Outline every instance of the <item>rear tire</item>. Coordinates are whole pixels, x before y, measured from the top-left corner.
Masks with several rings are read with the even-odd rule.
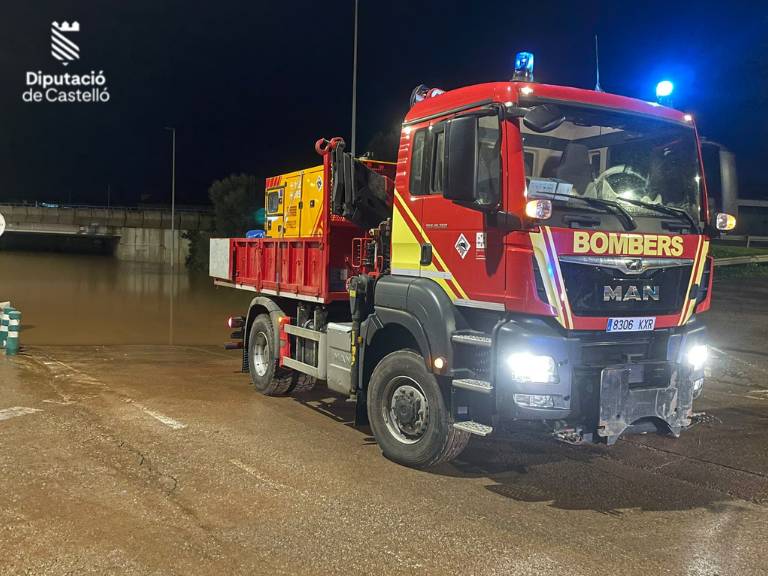
[[[251,379],[256,390],[265,395],[272,396],[283,395],[289,392],[295,382],[296,376],[294,371],[279,366],[279,356],[275,348],[275,332],[269,314],[259,314],[252,323],[248,343],[248,362]]]
[[[369,421],[374,435],[385,456],[398,463],[415,468],[427,468],[456,458],[468,444],[470,434],[454,428],[438,382],[434,375],[427,370],[423,357],[411,350],[400,350],[392,353],[383,358],[373,371],[368,388],[367,399]]]

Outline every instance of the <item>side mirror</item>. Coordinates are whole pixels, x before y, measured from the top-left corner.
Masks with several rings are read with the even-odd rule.
[[[717,213],[715,221],[715,226],[717,230],[722,231],[729,231],[733,230],[736,226],[736,218],[732,215],[725,213]]]
[[[448,125],[447,138],[447,146],[445,152],[446,183],[443,197],[462,203],[473,203],[476,196],[477,178],[477,142],[478,128],[477,117],[472,115],[452,119]]]
[[[502,187],[500,150],[501,140],[501,127],[498,113],[486,113],[480,114],[471,114],[455,118],[447,124],[445,135],[444,172],[445,176],[444,196],[456,202],[478,210],[489,212],[498,209]]]

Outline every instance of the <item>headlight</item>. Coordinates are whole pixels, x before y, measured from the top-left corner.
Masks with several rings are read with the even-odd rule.
[[[536,355],[528,353],[515,353],[508,355],[506,360],[510,373],[513,379],[521,382],[544,383],[555,382],[557,373],[556,370],[556,362],[552,357],[543,355]]]
[[[708,357],[708,347],[702,344],[698,344],[689,348],[687,352],[687,362],[696,370],[702,368],[706,362]]]

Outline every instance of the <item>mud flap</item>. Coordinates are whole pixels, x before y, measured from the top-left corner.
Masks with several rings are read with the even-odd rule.
[[[690,378],[682,377],[678,369],[672,369],[666,387],[652,387],[644,386],[642,381],[643,377],[642,365],[605,367],[601,375],[599,416],[597,432],[600,437],[606,438],[608,444],[613,444],[624,431],[635,422],[643,418],[657,418],[668,426],[671,433],[677,437],[682,429],[690,425],[691,421],[693,397],[693,388]]]

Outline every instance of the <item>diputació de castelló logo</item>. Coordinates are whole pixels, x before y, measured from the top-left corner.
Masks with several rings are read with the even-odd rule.
[[[106,77],[103,70],[96,71],[91,70],[87,73],[60,73],[50,74],[40,70],[26,72],[26,89],[22,95],[22,100],[27,103],[107,103],[110,99]],[[67,22],[52,21],[50,30],[51,56],[65,67],[74,62],[80,60],[80,46],[72,37],[82,30],[79,21]]]

